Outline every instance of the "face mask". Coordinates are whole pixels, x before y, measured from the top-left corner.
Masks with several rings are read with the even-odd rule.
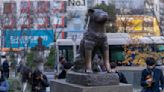
[[[148,66],[148,69],[153,70],[154,68],[154,66]]]

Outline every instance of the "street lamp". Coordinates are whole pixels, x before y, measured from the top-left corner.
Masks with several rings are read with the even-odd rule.
[[[74,58],[74,62],[75,61],[76,55],[76,46],[77,34],[73,34],[72,36],[73,46],[73,52],[74,56],[73,54]]]

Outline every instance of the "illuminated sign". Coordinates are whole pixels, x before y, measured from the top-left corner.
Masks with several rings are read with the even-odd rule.
[[[29,47],[33,47],[37,45],[38,36],[39,38],[40,36],[43,40],[43,45],[47,47],[49,46],[49,44],[53,42],[54,38],[53,30],[15,30],[17,31],[13,30],[15,31],[10,30],[6,30],[5,33],[5,47],[8,48],[17,48],[21,47],[21,48],[26,46],[27,45]]]

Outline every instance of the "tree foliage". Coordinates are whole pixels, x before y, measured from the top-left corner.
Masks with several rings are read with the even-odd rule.
[[[46,61],[45,65],[52,69],[54,68],[54,66],[56,58],[55,57],[56,55],[55,50],[56,52],[55,48],[51,48],[50,50],[50,54],[49,54],[47,62]]]
[[[34,54],[32,50],[31,52],[27,53],[27,66],[31,67],[31,69],[34,65],[34,61],[33,63],[34,59]]]

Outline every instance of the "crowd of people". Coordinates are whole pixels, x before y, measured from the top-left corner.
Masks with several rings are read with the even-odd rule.
[[[141,79],[140,83],[142,88],[141,92],[161,92],[164,88],[164,78],[162,70],[158,68],[156,68],[157,64],[155,59],[152,57],[148,57],[145,59],[146,65],[147,66],[143,71],[142,69]],[[66,75],[69,70],[70,70],[73,65],[71,63],[67,63],[64,57],[61,57],[60,60],[61,60],[62,72],[59,74],[58,79],[62,79],[66,78]],[[117,73],[119,77],[120,83],[124,83],[127,84],[128,82],[124,74],[118,70],[117,71],[117,67],[118,63],[114,62],[111,62],[110,64],[111,68],[111,72],[116,73]],[[102,72],[104,69],[103,64],[102,66],[100,59],[102,58],[100,57],[96,58],[97,61],[94,62],[98,62],[100,63],[95,65],[99,65],[99,67],[94,69],[99,69],[94,71],[98,72]]]
[[[16,70],[17,70],[18,75],[21,81],[21,92],[46,92],[46,87],[50,86],[49,85],[48,79],[47,78],[45,74],[44,76],[44,73],[38,69],[34,69],[33,72],[29,67],[22,63],[20,63]],[[0,71],[0,92],[8,92],[11,86],[12,88],[12,85],[8,85],[10,84],[9,81],[9,79],[10,81],[9,76],[11,76],[9,72],[10,68],[9,61],[5,58],[3,62],[1,62]]]
[[[50,86],[49,85],[49,83],[47,77],[43,72],[38,69],[35,69],[33,72],[31,69],[24,65],[22,65],[18,68],[18,72],[20,72],[21,76],[21,81],[23,85],[22,86],[22,92],[46,92],[46,87]]]
[[[33,72],[30,68],[23,64],[20,64],[20,65],[18,68],[17,72],[19,72],[21,76],[22,87],[21,92],[46,92],[46,87],[50,86],[47,78],[45,74],[44,76],[44,73],[38,69],[35,69]],[[164,85],[164,78],[162,70],[156,68],[156,60],[152,57],[147,57],[145,60],[147,66],[142,72],[141,77],[141,81],[142,91],[140,92],[161,92],[162,89],[163,91]],[[9,62],[5,59],[0,68],[0,92],[8,92],[9,88],[9,84],[8,80],[9,76]],[[66,61],[67,60],[63,57],[60,57],[60,69],[62,70],[56,78],[59,79],[65,79],[68,71],[73,67],[73,64]],[[122,83],[126,83],[127,84],[128,82],[124,74],[118,70],[117,69],[117,65],[119,65],[115,62],[110,62],[111,70],[111,72],[118,74],[120,82]],[[96,72],[104,72],[105,70],[105,69],[101,60],[101,56],[97,56],[94,61],[96,63],[93,69],[95,73]]]

